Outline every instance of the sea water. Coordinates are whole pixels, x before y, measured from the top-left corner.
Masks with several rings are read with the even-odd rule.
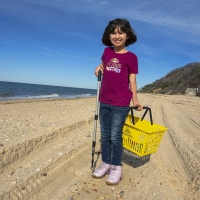
[[[71,87],[53,86],[47,85],[31,84],[23,83],[10,82],[0,81],[0,101],[13,100],[34,99],[39,99],[60,98],[84,98],[94,96],[96,96],[97,92],[97,90],[93,89],[77,88]]]

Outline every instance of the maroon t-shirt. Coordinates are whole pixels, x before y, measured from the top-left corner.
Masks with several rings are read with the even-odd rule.
[[[137,74],[138,72],[138,60],[136,55],[131,52],[127,52],[122,54],[119,54],[114,51],[113,47],[108,47],[104,49],[104,52],[101,59],[104,64],[104,71],[102,79],[100,94],[100,102],[115,106],[129,106],[130,102],[132,98],[132,93],[129,86],[129,75],[132,74]]]

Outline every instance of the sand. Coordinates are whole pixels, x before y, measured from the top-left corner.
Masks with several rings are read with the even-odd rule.
[[[77,99],[33,100],[0,102],[0,200],[14,200],[18,199],[35,200],[84,200],[107,199],[112,200],[117,199],[132,200],[136,199],[149,200],[200,200],[200,98],[194,96],[138,94],[138,98],[143,105],[149,106],[152,110],[154,122],[167,127],[168,131],[165,132],[157,151],[149,156],[139,157],[132,153],[124,149],[123,162],[123,178],[119,185],[115,186],[106,185],[106,176],[102,179],[94,179],[91,175],[92,142],[94,129],[94,119],[96,104],[96,98]],[[100,148],[99,140],[100,136],[98,124],[96,132],[97,142],[95,149],[98,152]],[[97,165],[101,162],[101,156],[97,154],[94,159]],[[142,111],[134,114],[138,116],[142,116]]]

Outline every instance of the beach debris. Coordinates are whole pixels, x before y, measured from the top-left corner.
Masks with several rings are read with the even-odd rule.
[[[22,185],[21,190],[25,190],[25,186],[23,186]]]
[[[114,187],[111,187],[111,190],[112,192],[116,190],[115,189]]]
[[[37,168],[36,171],[40,171],[40,168]]]
[[[87,190],[84,191],[88,194],[89,194],[91,193]]]
[[[43,174],[40,175],[42,176],[47,176],[47,173],[43,173]]]
[[[118,195],[118,198],[123,197],[123,196],[125,192],[124,191],[120,191]]]
[[[107,194],[105,195],[105,199],[107,199],[111,196],[108,194]]]
[[[1,148],[0,149],[0,154],[6,153],[5,152],[5,150]]]

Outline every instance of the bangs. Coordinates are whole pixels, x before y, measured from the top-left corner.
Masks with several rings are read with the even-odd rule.
[[[126,33],[127,33],[127,31],[126,27],[122,24],[112,24],[110,27],[109,33],[111,34],[114,33],[114,32],[116,28],[120,29],[121,32]]]

